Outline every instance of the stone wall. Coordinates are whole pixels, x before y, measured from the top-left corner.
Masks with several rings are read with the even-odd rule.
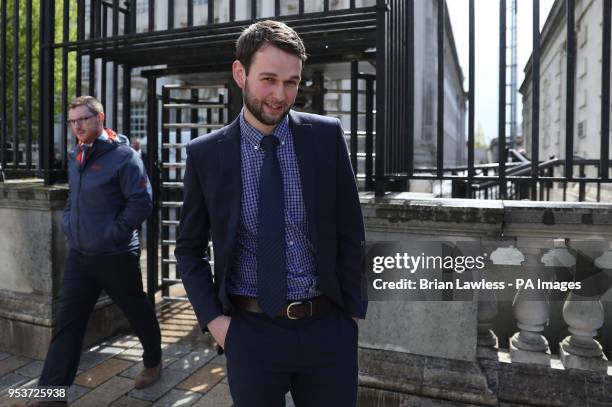
[[[67,248],[61,228],[62,213],[68,194],[67,186],[45,186],[36,181],[27,182],[14,182],[0,183],[0,239],[0,350],[36,358],[44,358],[53,332],[57,302],[61,287],[61,280]],[[89,324],[85,340],[86,346],[95,343],[126,326],[126,320],[113,303],[104,295],[99,299]]]

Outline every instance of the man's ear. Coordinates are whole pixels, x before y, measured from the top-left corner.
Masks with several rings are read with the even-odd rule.
[[[105,114],[104,112],[100,112],[99,114],[98,112],[98,119],[99,121],[103,126],[105,118]]]
[[[244,67],[240,61],[236,60],[233,63],[232,67],[232,71],[233,77],[236,83],[239,88],[244,89],[246,81],[246,71]]]

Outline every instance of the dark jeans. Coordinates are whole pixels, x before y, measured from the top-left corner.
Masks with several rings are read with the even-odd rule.
[[[296,407],[350,407],[356,405],[358,380],[357,349],[358,326],[349,315],[338,309],[323,315],[299,320],[276,318],[272,321],[267,316],[246,311],[237,311],[232,316],[225,343],[229,386],[235,407],[276,407],[285,406],[285,394],[290,390]]]
[[[83,255],[74,250],[70,250],[66,262],[61,296],[59,302],[56,330],[50,345],[39,382],[40,386],[68,386],[73,383],[78,367],[86,327],[90,315],[102,290],[106,292],[117,306],[123,311],[143,346],[143,362],[145,367],[154,367],[161,361],[161,333],[154,309],[143,290],[139,261],[140,253],[136,251],[110,255]]]

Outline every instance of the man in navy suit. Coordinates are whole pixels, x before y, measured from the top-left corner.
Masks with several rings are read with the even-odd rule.
[[[284,406],[285,394],[290,390],[296,406],[355,406],[357,396],[357,319],[365,317],[367,304],[360,296],[360,259],[364,230],[356,184],[339,120],[290,110],[295,101],[306,56],[304,45],[298,35],[284,23],[263,21],[247,27],[238,39],[236,49],[237,58],[232,67],[233,78],[243,93],[243,108],[237,119],[224,128],[193,140],[187,147],[187,161],[184,179],[184,201],[175,253],[181,277],[202,329],[210,332],[226,355],[230,390],[235,406]],[[206,251],[211,235],[214,249],[214,277]]]

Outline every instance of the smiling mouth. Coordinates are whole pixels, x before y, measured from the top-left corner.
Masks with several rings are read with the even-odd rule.
[[[263,104],[271,110],[275,111],[282,110],[283,106],[282,104],[275,105],[273,104],[265,103]]]

